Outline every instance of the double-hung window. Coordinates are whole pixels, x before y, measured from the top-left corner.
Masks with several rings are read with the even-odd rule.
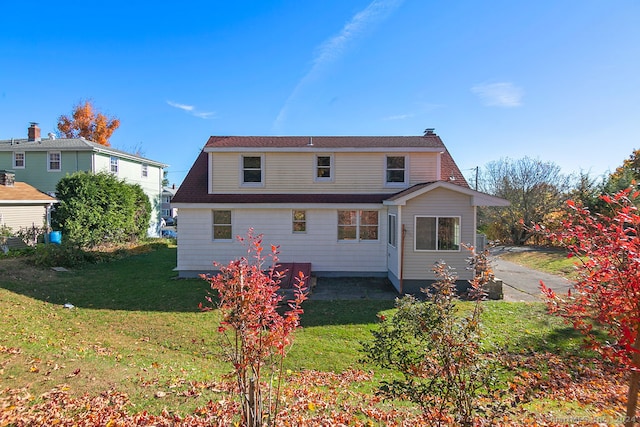
[[[231,240],[232,238],[231,210],[213,210],[213,240]]]
[[[141,167],[141,177],[145,178],[148,177],[148,165],[146,164],[142,164]]]
[[[391,186],[396,185],[402,185],[406,183],[406,156],[386,156],[386,184]]]
[[[259,185],[263,184],[263,156],[242,156],[241,160],[242,164],[242,185]]]
[[[61,171],[61,152],[48,152],[48,159],[47,170],[50,171]]]
[[[328,155],[316,155],[316,168],[315,181],[331,181],[333,178],[332,167],[333,161],[332,156]]]
[[[460,231],[460,217],[415,216],[415,239],[414,246],[416,251],[459,251],[461,240]]]
[[[292,229],[293,233],[306,233],[306,210],[293,210],[292,215]]]
[[[13,167],[18,169],[22,169],[25,168],[25,153],[23,152],[14,152],[13,155]]]
[[[338,240],[371,241],[378,240],[379,223],[378,218],[378,211],[372,210],[340,210],[338,213]]]
[[[110,158],[110,169],[111,173],[117,174],[118,173],[119,165],[119,161],[118,157],[112,156]]]

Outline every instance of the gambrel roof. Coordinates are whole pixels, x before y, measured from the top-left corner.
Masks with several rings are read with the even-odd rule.
[[[392,195],[388,193],[357,193],[345,194],[341,193],[273,194],[258,193],[254,194],[208,194],[208,152],[309,152],[427,152],[441,153],[441,176],[458,186],[469,189],[468,183],[440,138],[435,133],[422,136],[211,136],[197,158],[171,203],[338,203],[381,203]]]

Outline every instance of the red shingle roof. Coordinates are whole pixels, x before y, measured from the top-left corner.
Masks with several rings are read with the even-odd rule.
[[[211,148],[300,148],[312,146],[316,148],[357,148],[361,149],[382,148],[446,148],[438,135],[433,134],[422,136],[211,136],[205,146],[205,150]]]

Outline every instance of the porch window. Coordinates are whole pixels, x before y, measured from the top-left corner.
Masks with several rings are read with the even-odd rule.
[[[14,159],[13,163],[13,167],[16,168],[21,168],[19,169],[25,168],[25,153],[23,152],[14,152],[13,155],[14,153],[13,159]]]
[[[261,184],[263,181],[262,156],[242,156],[242,183],[252,185]]]
[[[332,157],[323,155],[324,156],[316,156],[316,172],[315,181],[328,181],[332,180]]]
[[[306,233],[306,210],[293,210],[292,215],[292,229],[293,233]]]
[[[386,183],[389,185],[395,185],[404,184],[406,181],[406,177],[405,156],[386,156]]]
[[[446,251],[458,251],[460,248],[460,217],[415,216],[415,238],[414,247],[416,251],[427,251],[431,250]]]
[[[59,152],[48,152],[48,171],[61,171],[61,153]]]
[[[378,211],[368,210],[351,210],[347,211],[338,211],[338,240],[346,240],[365,241],[378,240],[379,221],[378,220]]]
[[[388,244],[393,247],[397,247],[397,219],[396,215],[392,214],[388,214]]]
[[[232,235],[231,211],[229,210],[213,210],[213,240],[232,240]]]

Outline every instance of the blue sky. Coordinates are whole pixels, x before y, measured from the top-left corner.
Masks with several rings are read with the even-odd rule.
[[[64,1],[0,2],[0,139],[25,137],[30,121],[39,122],[43,135],[56,129],[57,118],[82,100],[91,99],[99,111],[122,120],[111,141],[113,147],[130,151],[141,150],[146,157],[167,163],[170,182],[179,184],[210,135],[421,135],[425,128],[434,127],[467,177],[473,176],[472,168],[503,158],[519,159],[526,156],[556,163],[565,173],[588,172],[595,178],[620,165],[640,144],[640,4],[637,0],[444,1],[412,0],[258,0],[143,2],[113,0],[109,2]]]

